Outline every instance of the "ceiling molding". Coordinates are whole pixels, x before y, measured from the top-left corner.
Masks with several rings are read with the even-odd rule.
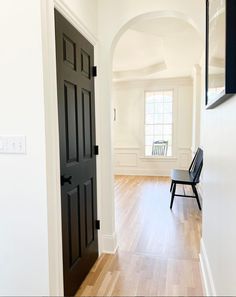
[[[118,80],[135,79],[145,77],[149,75],[150,75],[161,72],[162,71],[167,70],[167,66],[165,62],[166,61],[163,61],[157,64],[150,65],[144,68],[132,70],[120,71],[113,71],[113,80],[118,81]]]
[[[170,78],[150,79],[141,79],[118,81],[114,81],[113,79],[113,87],[117,89],[123,89],[124,87],[128,88],[129,87],[134,88],[132,87],[139,88],[148,88],[151,90],[154,85],[154,89],[163,88],[171,88],[177,86],[192,86],[193,84],[193,80],[191,76],[186,76],[184,77],[174,77]]]
[[[224,70],[225,66],[225,59],[216,57],[212,56],[214,57],[211,57],[210,62],[210,66],[212,67],[223,68]]]

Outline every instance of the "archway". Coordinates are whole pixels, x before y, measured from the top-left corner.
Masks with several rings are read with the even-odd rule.
[[[131,19],[118,30],[112,42],[111,49],[111,58],[113,59],[114,54],[114,50],[122,34],[134,24],[140,21],[145,20],[149,20],[161,18],[175,18],[184,21],[193,27],[200,35],[201,33],[200,29],[199,28],[192,18],[185,14],[177,11],[173,11],[169,10],[171,11],[155,11],[143,14],[138,15],[135,17]]]
[[[98,160],[98,169],[99,173],[98,186],[98,197],[99,215],[102,221],[101,228],[102,226],[100,241],[101,251],[114,252],[117,246],[116,241],[114,206],[113,174],[112,155],[112,116],[113,112],[112,99],[112,60],[114,49],[119,38],[129,25],[129,24],[140,18],[145,18],[167,15],[178,16],[182,19],[193,25],[200,34],[204,43],[205,6],[204,1],[196,1],[182,0],[181,3],[179,1],[155,0],[149,0],[147,6],[147,2],[141,1],[136,2],[123,0],[118,1],[104,0],[101,4],[99,12],[99,51],[97,51],[97,58],[99,62],[97,82],[97,104],[96,102],[97,113],[96,117],[97,121],[97,141],[101,148],[100,150],[101,154]]]
[[[200,36],[200,33],[197,26],[196,25],[193,20],[186,15],[182,13],[174,11],[158,11],[156,12],[147,13],[134,17],[136,18],[133,18],[120,28],[113,40],[111,48],[111,54],[112,60],[114,59],[114,55],[115,49],[120,39],[125,33],[129,28],[142,21],[150,20],[165,19],[172,19],[179,20],[186,24],[190,27],[194,28],[194,29]],[[188,163],[190,159],[191,156],[190,153],[188,159],[186,163]],[[113,120],[111,120],[111,125],[113,124]],[[113,109],[111,108],[111,112],[113,113]],[[112,107],[113,103],[112,102],[111,106]],[[114,171],[114,167],[113,169],[112,173]],[[112,95],[112,99],[113,101],[113,97]]]

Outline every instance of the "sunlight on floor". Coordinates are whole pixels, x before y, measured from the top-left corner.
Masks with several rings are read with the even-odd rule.
[[[170,198],[169,188],[170,180],[164,177],[137,177],[117,176],[115,180],[116,226],[118,237],[118,252],[114,255],[102,255],[92,269],[78,292],[77,296],[178,296],[203,296],[199,265],[199,255],[201,231],[201,214],[194,199],[176,198],[172,212],[169,208]],[[180,186],[177,191],[181,192],[183,190]],[[186,187],[185,192],[192,191]]]

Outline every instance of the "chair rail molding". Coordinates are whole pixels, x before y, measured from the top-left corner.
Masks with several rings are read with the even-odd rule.
[[[177,149],[177,154],[173,157],[146,157],[143,155],[143,151],[140,147],[132,146],[118,146],[118,145],[113,148],[114,160],[114,174],[119,175],[135,175],[140,176],[144,175],[151,176],[170,176],[171,169],[174,168],[186,169],[189,165],[192,157],[190,148],[181,148]]]

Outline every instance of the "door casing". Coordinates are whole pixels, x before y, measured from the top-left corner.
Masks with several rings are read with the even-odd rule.
[[[61,197],[60,174],[59,132],[58,121],[57,94],[56,56],[55,43],[54,9],[56,9],[84,36],[94,47],[94,59],[96,64],[98,53],[98,44],[96,38],[81,22],[66,5],[59,0],[41,0],[42,29],[42,40],[44,84],[44,95],[47,100],[45,100],[45,123],[46,143],[45,152],[47,156],[47,162],[46,166],[47,176],[47,196],[51,199],[47,199],[48,211],[47,217],[48,221],[48,236],[49,270],[49,279],[48,288],[50,295],[59,296],[63,296],[64,291],[63,284],[63,271],[62,248],[61,210]],[[100,155],[97,158],[97,198],[98,218],[101,218],[101,179],[100,175],[101,167]],[[100,135],[99,117],[100,107],[97,103],[97,96],[98,92],[96,82],[95,85],[96,135]],[[102,240],[101,231],[98,231],[98,238],[99,254],[102,254]],[[99,137],[96,142],[99,143]]]

